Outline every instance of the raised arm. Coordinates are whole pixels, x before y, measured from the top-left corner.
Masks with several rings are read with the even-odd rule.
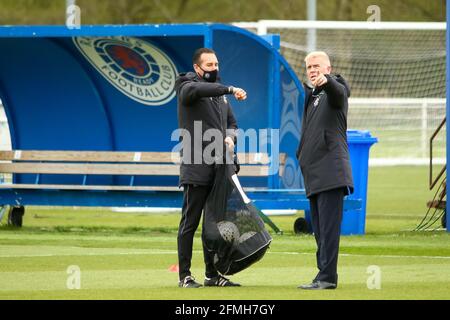
[[[201,82],[192,81],[184,84],[180,89],[179,95],[183,104],[187,105],[191,104],[197,100],[204,97],[213,97],[220,96],[226,94],[233,94],[233,87],[224,85],[219,83],[215,83]]]
[[[342,84],[337,81],[336,78],[328,74],[325,76],[327,80],[323,87],[329,97],[328,100],[331,106],[335,108],[341,108],[344,106],[345,100],[348,96],[347,88]]]

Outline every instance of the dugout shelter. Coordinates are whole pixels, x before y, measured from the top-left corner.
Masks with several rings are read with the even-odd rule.
[[[78,29],[70,29],[65,26],[0,26],[0,96],[7,116],[13,150],[119,151],[128,152],[170,152],[178,142],[173,133],[177,128],[177,106],[174,86],[176,74],[192,70],[192,54],[198,47],[210,47],[216,51],[220,62],[220,74],[223,83],[245,88],[249,98],[243,102],[231,101],[240,129],[258,132],[258,150],[240,150],[244,152],[267,152],[270,157],[279,153],[285,154],[282,173],[278,170],[265,176],[242,176],[241,183],[249,190],[247,194],[262,209],[293,209],[309,211],[309,203],[304,194],[303,181],[294,155],[299,140],[304,94],[302,85],[293,70],[279,52],[279,35],[260,36],[233,26],[218,24],[172,24],[168,25],[121,25],[83,26]],[[39,185],[91,185],[177,187],[177,175],[135,175],[131,176],[106,174],[44,174],[14,173],[11,182],[17,186],[5,185],[0,188],[0,204],[15,206],[40,205],[153,207],[176,207],[181,205],[182,192],[165,189],[148,191],[136,190],[97,190],[62,188],[48,189]],[[364,191],[346,199],[343,234],[360,234],[364,232],[366,186],[358,186]],[[35,185],[35,188],[19,188],[17,184]],[[360,160],[352,158],[352,163]]]

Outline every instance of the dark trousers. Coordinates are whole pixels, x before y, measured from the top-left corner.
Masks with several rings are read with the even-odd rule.
[[[324,281],[337,284],[338,280],[337,269],[339,246],[340,235],[343,207],[343,199],[345,195],[345,188],[339,188],[318,193],[310,197],[311,217],[313,230],[317,245],[316,259],[319,271],[314,280],[315,281]]]
[[[178,239],[177,237],[178,247],[179,275],[180,281],[192,273],[190,271],[191,265],[194,235],[198,227],[207,198],[211,190],[212,186],[196,186],[190,184],[188,185],[184,185],[182,215],[178,231]],[[205,275],[209,278],[216,277],[218,274],[213,262],[214,257],[214,253],[209,252],[205,247],[203,240],[202,239],[205,266],[206,268]],[[204,220],[203,218],[203,231],[204,229]]]

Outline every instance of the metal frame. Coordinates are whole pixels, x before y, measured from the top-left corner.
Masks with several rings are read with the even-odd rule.
[[[135,190],[125,191],[103,190],[72,190],[50,189],[3,189],[0,195],[0,200],[3,205],[20,206],[34,205],[41,206],[82,206],[91,207],[95,206],[132,207],[159,207],[170,208],[179,207],[182,202],[183,191],[147,191]],[[269,209],[277,209],[282,210],[286,209],[309,210],[309,200],[306,198],[304,189],[289,189],[285,190],[275,189],[265,189],[256,191],[246,191],[247,196],[254,201],[257,206],[262,210]],[[362,199],[346,199],[344,202],[344,210],[357,210],[361,208],[362,203]]]

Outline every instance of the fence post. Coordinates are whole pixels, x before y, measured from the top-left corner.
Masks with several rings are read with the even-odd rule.
[[[427,110],[428,104],[426,99],[422,99],[422,107],[421,109],[422,113],[421,120],[422,118],[421,133],[421,157],[423,158],[427,158],[427,121],[428,123]]]
[[[260,35],[266,35],[267,33],[267,24],[263,21],[258,21],[257,34]]]

